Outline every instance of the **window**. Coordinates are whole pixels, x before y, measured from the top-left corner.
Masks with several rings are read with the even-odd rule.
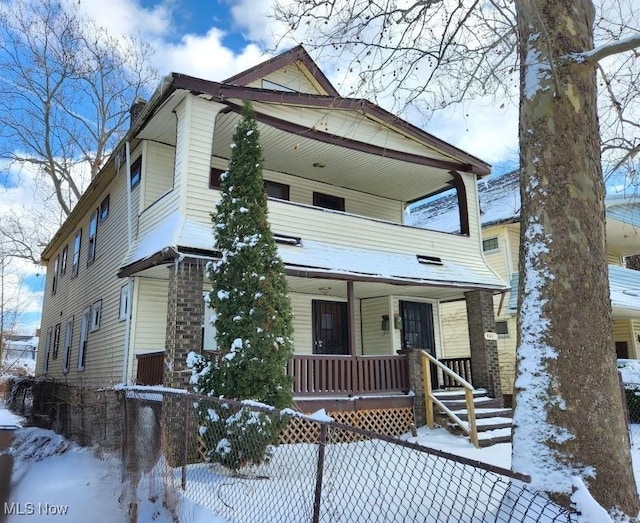
[[[345,202],[344,198],[317,192],[313,192],[313,205],[316,206],[328,209],[340,211],[345,211]]]
[[[101,312],[102,300],[99,300],[91,305],[91,316],[90,331],[92,332],[98,330],[100,327]]]
[[[99,210],[96,210],[91,216],[89,225],[88,234],[88,242],[89,240],[87,259],[87,267],[95,260],[96,252],[97,229],[98,223],[98,218]]]
[[[53,270],[52,289],[52,295],[55,295],[57,290],[58,277],[58,273],[60,261],[60,255],[59,255],[55,258]]]
[[[79,347],[77,367],[80,371],[84,370],[85,366],[86,359],[87,339],[91,312],[89,308],[88,308],[83,311],[82,315],[81,324],[81,329],[79,343]]]
[[[202,320],[202,334],[201,351],[213,351],[217,350],[216,329],[213,323],[214,315],[214,311],[210,306],[209,293],[205,292],[203,293],[204,309]]]
[[[121,287],[119,307],[119,318],[122,322],[122,320],[126,320],[128,315],[129,309],[129,284],[127,283]]]
[[[66,273],[68,254],[68,245],[65,245],[65,246],[62,252],[60,271],[60,276],[64,276]]]
[[[499,250],[499,248],[498,237],[494,237],[483,240],[482,244],[483,248],[483,252],[490,252]]]
[[[216,189],[221,189],[221,175],[226,171],[212,167],[211,167],[210,171],[209,184],[209,188]]]
[[[71,349],[73,333],[73,316],[67,320],[65,332],[64,354],[63,367],[63,372],[68,374],[70,366],[70,361]]]
[[[107,195],[103,200],[100,205],[99,212],[99,223],[101,224],[105,222],[108,217],[109,213],[110,195]]]
[[[49,359],[50,355],[53,336],[53,327],[49,327],[47,331],[46,339],[45,344],[45,349],[43,363],[43,373],[48,373]]]
[[[141,179],[142,156],[139,156],[133,163],[131,166],[130,179],[130,185],[132,189],[140,183]]]
[[[499,336],[500,337],[507,337],[509,336],[508,323],[507,321],[496,321],[496,332]]]
[[[290,200],[290,186],[286,184],[265,180],[264,184],[267,196],[284,200]]]
[[[76,232],[74,239],[73,247],[74,246],[72,265],[72,275],[77,277],[79,270],[79,265],[81,244],[82,234],[82,228]]]
[[[52,359],[57,359],[59,349],[60,335],[61,327],[61,323],[55,324],[53,343]]]

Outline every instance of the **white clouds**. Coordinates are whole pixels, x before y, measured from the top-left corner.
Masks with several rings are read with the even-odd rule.
[[[172,72],[178,72],[211,80],[220,81],[236,73],[246,69],[268,58],[262,52],[259,47],[253,44],[248,45],[241,53],[237,54],[223,44],[224,33],[216,28],[212,28],[204,35],[187,34],[176,44],[166,42],[156,45],[156,55],[157,65],[163,75]]]

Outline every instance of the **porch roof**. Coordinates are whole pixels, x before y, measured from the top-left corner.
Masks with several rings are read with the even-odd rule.
[[[364,281],[398,285],[452,287],[463,289],[486,289],[498,291],[508,290],[508,286],[487,268],[485,272],[440,258],[418,260],[418,255],[426,255],[430,253],[397,253],[350,247],[303,239],[299,245],[289,244],[278,244],[278,251],[285,264],[288,274],[295,277]],[[119,276],[123,277],[156,265],[167,263],[182,255],[195,253],[213,258],[216,254],[212,233],[211,225],[197,222],[175,211],[164,218],[154,229],[143,235],[133,244],[122,265]]]
[[[613,319],[634,318],[640,318],[640,271],[625,268],[613,265],[608,266],[610,294]],[[512,289],[509,300],[508,311],[513,314],[517,313],[518,287],[519,278],[517,273],[513,273],[511,281]]]

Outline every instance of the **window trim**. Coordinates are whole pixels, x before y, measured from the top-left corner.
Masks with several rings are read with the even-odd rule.
[[[52,326],[47,329],[46,339],[45,340],[43,366],[42,371],[44,374],[48,373],[49,363],[49,359],[51,351],[52,346],[53,332],[53,328]]]
[[[500,249],[499,241],[499,237],[497,236],[493,236],[482,240],[482,249],[483,253],[491,253],[498,252]],[[493,240],[495,240],[496,246],[491,248],[485,249],[485,243],[486,243]]]
[[[509,338],[510,336],[508,321],[506,320],[497,320],[495,321],[496,327],[496,334],[497,334],[499,338]],[[498,325],[499,324],[504,325],[506,332],[499,332]]]
[[[67,319],[65,330],[65,339],[63,365],[63,373],[68,373],[70,369],[70,362],[71,352],[73,337],[73,329],[74,317],[72,316]]]
[[[57,323],[54,328],[53,346],[52,355],[52,359],[57,359],[59,350],[60,337],[61,329],[61,323]]]
[[[313,191],[313,205],[317,207],[340,212],[345,212],[345,198],[338,196],[321,192]],[[323,198],[326,204],[326,200],[332,200],[338,205],[332,206],[324,205],[320,202]]]
[[[90,307],[91,314],[90,321],[90,327],[89,332],[94,332],[100,329],[102,302],[102,298],[92,303]]]
[[[126,321],[128,315],[129,309],[129,282],[128,282],[121,286],[120,294],[119,311],[118,317],[120,321]]]
[[[130,171],[130,185],[131,189],[133,189],[140,184],[142,175],[142,154],[131,164]]]
[[[78,371],[84,371],[86,363],[86,352],[90,321],[91,315],[91,310],[89,306],[82,311],[81,327],[80,332],[78,357],[77,366]]]
[[[99,209],[97,209],[91,214],[88,229],[88,239],[87,262],[87,267],[91,265],[94,262],[96,257],[97,243],[98,224],[99,218]]]
[[[274,198],[287,201],[290,201],[290,185],[288,184],[277,182],[270,180],[264,180],[264,185],[266,193],[269,198]],[[273,187],[278,189],[282,191],[284,197],[272,196],[269,195],[269,187]]]
[[[99,209],[99,218],[98,223],[100,224],[104,223],[107,219],[109,215],[110,201],[110,196],[108,193],[107,195],[100,204]]]
[[[82,228],[79,228],[74,237],[73,243],[74,247],[72,262],[72,277],[77,277],[79,273],[80,260],[81,256],[82,236]]]
[[[54,261],[53,274],[51,294],[54,295],[56,294],[57,290],[59,274],[58,275],[60,263],[60,255],[61,254],[57,255]]]
[[[67,243],[63,249],[61,256],[60,277],[64,276],[66,274],[68,255],[68,249],[69,243],[68,245]]]

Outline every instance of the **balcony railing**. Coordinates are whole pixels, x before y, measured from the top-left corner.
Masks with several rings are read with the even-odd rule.
[[[470,383],[473,383],[471,372],[471,357],[465,357],[463,358],[447,358],[438,360],[445,366],[465,380]],[[449,374],[443,372],[443,379],[442,386],[445,388],[454,388],[459,386],[456,380],[452,378]]]
[[[405,355],[391,356],[360,356],[356,357],[328,355],[297,355],[292,358],[287,366],[287,374],[293,376],[293,392],[295,396],[334,395],[346,395],[405,392],[409,390],[408,360]]]
[[[158,385],[163,384],[164,362],[164,352],[153,352],[155,353],[141,354],[137,355],[137,365],[136,384],[141,385]]]

